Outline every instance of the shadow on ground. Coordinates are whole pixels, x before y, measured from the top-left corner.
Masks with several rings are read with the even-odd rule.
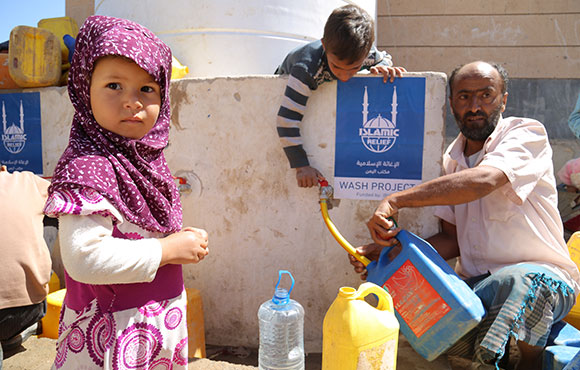
[[[19,347],[10,353],[6,353],[3,365],[3,370],[47,370],[51,367],[55,354],[56,340],[32,336]],[[208,359],[191,359],[187,370],[242,370],[257,369],[258,358],[256,349],[249,349],[242,347],[228,347],[208,345],[206,349]],[[425,360],[413,350],[404,337],[400,335],[399,342],[397,369],[404,370],[463,370],[463,368],[454,366],[452,369],[444,355],[430,363]],[[321,370],[321,353],[311,353],[306,356],[306,370]]]

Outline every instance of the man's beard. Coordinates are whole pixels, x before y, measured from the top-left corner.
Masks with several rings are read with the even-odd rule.
[[[476,141],[485,141],[495,129],[501,115],[501,110],[504,104],[500,104],[489,116],[481,110],[479,110],[475,113],[470,111],[464,114],[463,117],[459,117],[458,114],[454,113],[457,124],[462,134],[468,139]],[[470,127],[466,124],[468,117],[474,117],[476,116],[483,117],[485,124],[481,127]]]

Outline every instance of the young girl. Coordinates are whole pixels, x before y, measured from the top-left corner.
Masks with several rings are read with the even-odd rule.
[[[183,285],[181,264],[200,262],[207,254],[207,233],[202,229],[182,228],[182,215],[179,194],[162,152],[168,143],[170,119],[169,85],[172,59],[170,49],[146,28],[126,20],[94,15],[86,20],[78,35],[69,77],[68,90],[75,111],[68,145],[56,168],[45,209],[46,214],[59,218],[61,253],[66,272],[67,293],[62,308],[54,369],[187,369],[186,299]]]

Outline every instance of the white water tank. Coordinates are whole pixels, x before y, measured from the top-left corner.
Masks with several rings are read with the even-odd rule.
[[[208,77],[265,74],[272,74],[290,50],[322,37],[325,22],[333,9],[353,2],[362,7],[376,20],[376,0],[347,1],[343,0],[148,0],[95,0],[95,14],[130,19],[147,27],[170,46],[176,58],[190,69],[187,77]]]

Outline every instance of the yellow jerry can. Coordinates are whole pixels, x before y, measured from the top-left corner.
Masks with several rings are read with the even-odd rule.
[[[24,26],[17,26],[11,30],[9,45],[9,73],[13,80],[21,87],[36,87],[56,85],[60,79],[61,73],[61,50],[60,43],[56,36],[49,30],[34,27]]]
[[[60,42],[60,46],[62,55],[62,65],[68,65],[68,57],[69,51],[65,44],[63,40],[64,35],[69,35],[76,39],[79,31],[79,28],[75,20],[71,17],[65,16],[66,17],[49,18],[41,19],[38,23],[38,28],[46,29],[52,32],[57,38]]]
[[[42,319],[42,333],[37,336],[42,337],[46,337],[54,339],[58,339],[58,331],[60,315],[64,299],[66,295],[66,289],[61,289],[47,295],[47,310],[46,314]]]
[[[20,87],[16,84],[10,75],[9,70],[8,64],[9,60],[9,53],[0,53],[0,89],[19,89]]]
[[[183,65],[173,56],[172,57],[172,71],[171,80],[180,79],[184,77],[188,74],[189,71],[187,66]]]
[[[365,282],[356,290],[350,287],[343,287],[339,289],[339,294],[326,313],[323,324],[323,337],[322,370],[395,370],[397,355],[399,328],[399,324],[395,316],[392,298],[384,289],[371,282]],[[373,293],[378,299],[378,305],[374,307],[365,301],[365,297]]]
[[[188,358],[206,358],[205,334],[204,323],[203,307],[201,293],[198,289],[192,288],[186,288],[187,302],[187,317],[188,339]]]

